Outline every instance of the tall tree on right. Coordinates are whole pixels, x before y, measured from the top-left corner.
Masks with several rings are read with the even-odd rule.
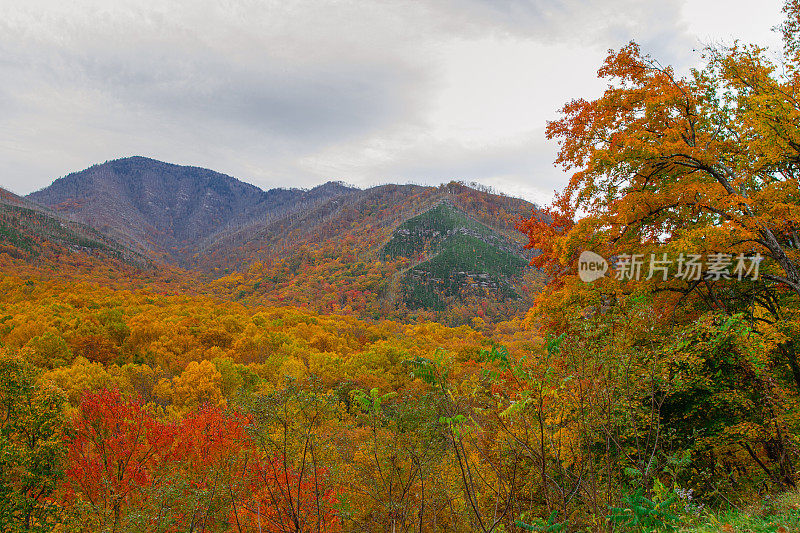
[[[597,100],[573,100],[562,108],[560,118],[548,124],[547,136],[560,142],[557,163],[572,173],[568,186],[557,195],[547,217],[520,221],[517,228],[529,235],[529,246],[543,252],[533,261],[550,275],[552,282],[538,301],[543,325],[554,333],[582,334],[576,323],[590,312],[611,318],[615,311],[648,301],[653,324],[660,332],[627,339],[629,346],[656,341],[660,346],[650,349],[666,379],[655,384],[650,398],[671,413],[659,413],[663,420],[691,408],[669,400],[687,384],[665,383],[681,373],[665,359],[693,348],[677,340],[703,318],[720,338],[731,322],[724,317],[741,318],[749,347],[735,372],[753,377],[748,385],[765,404],[759,430],[729,434],[746,460],[748,456],[779,483],[793,484],[785,406],[800,392],[800,370],[796,340],[800,330],[800,185],[800,1],[790,0],[784,4],[783,50],[777,59],[763,47],[738,43],[705,49],[705,66],[682,76],[641,51],[635,42],[609,54],[597,75],[610,83]],[[578,279],[578,258],[582,250],[591,250],[611,260],[641,255],[644,260],[640,280],[617,271],[589,285]],[[697,256],[707,265],[725,266],[725,275],[682,275],[689,256]],[[653,259],[671,258],[666,271],[649,276]],[[739,429],[744,422],[733,417],[722,426]],[[702,395],[699,389],[683,396],[697,402]],[[562,310],[580,308],[581,317]],[[752,268],[763,257],[757,276]]]

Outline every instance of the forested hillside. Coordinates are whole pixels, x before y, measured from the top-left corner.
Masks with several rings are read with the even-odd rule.
[[[482,462],[467,443],[471,458],[455,457],[449,444],[456,426],[441,425],[440,416],[449,415],[460,425],[460,403],[485,402],[508,356],[493,349],[494,341],[468,327],[449,328],[436,324],[408,325],[387,321],[367,322],[339,315],[320,315],[292,308],[251,308],[201,297],[167,296],[152,292],[117,291],[55,281],[26,282],[7,275],[0,286],[0,321],[2,404],[6,414],[3,438],[14,445],[3,458],[4,486],[40,487],[0,506],[6,516],[47,526],[60,521],[83,530],[182,530],[198,523],[206,530],[283,531],[283,524],[296,522],[302,531],[383,527],[388,521],[403,525],[469,524],[471,509],[459,496],[460,466],[474,468]],[[516,353],[526,353],[537,345],[522,322],[504,324],[501,339]],[[490,502],[496,479],[479,482],[475,487]],[[458,382],[474,384],[465,394],[442,393]],[[29,421],[39,429],[33,441],[20,440]],[[40,466],[27,477],[15,477],[34,460]]]
[[[410,308],[427,308],[442,311],[469,297],[494,301],[521,300],[522,296],[515,290],[514,285],[521,286],[529,261],[521,245],[500,235],[486,226],[472,219],[445,200],[429,211],[406,221],[396,229],[382,250],[383,257],[391,260],[402,257],[413,261],[400,278],[403,302]]]
[[[102,277],[109,272],[137,272],[146,276],[154,274],[157,268],[148,257],[128,248],[89,226],[74,222],[0,188],[0,258],[5,272],[46,272],[50,274],[59,273],[65,277],[81,271]]]
[[[159,265],[173,277],[181,277],[180,271],[200,280],[196,290],[255,304],[299,305],[320,311],[352,313],[362,317],[434,319],[449,324],[469,323],[475,317],[492,322],[507,319],[529,308],[540,284],[538,271],[521,264],[523,237],[513,226],[522,217],[530,216],[536,207],[523,200],[494,194],[455,182],[438,187],[387,185],[361,190],[333,181],[309,190],[293,189],[263,190],[207,169],[174,165],[139,157],[111,161],[56,180],[52,185],[25,198],[28,204],[50,206],[62,219],[90,225]],[[496,279],[487,263],[472,269],[472,274],[491,277],[491,290],[459,291],[460,281],[448,288],[446,313],[443,302],[404,274],[414,261],[397,256],[388,258],[381,250],[399,225],[445,201],[496,234],[496,238],[477,245],[484,248],[480,256],[505,255],[496,245],[518,249],[512,284]],[[463,253],[475,247],[462,242]],[[533,283],[522,283],[525,274]]]
[[[362,317],[431,320],[453,325],[506,320],[526,311],[532,304],[534,295],[540,290],[543,277],[539,271],[526,265],[522,235],[513,228],[521,217],[537,213],[533,205],[523,200],[479,191],[459,183],[451,183],[437,188],[389,185],[372,188],[328,201],[315,210],[282,222],[280,227],[268,226],[236,245],[224,240],[218,250],[210,250],[206,260],[213,262],[218,255],[228,260],[239,256],[248,266],[211,283],[215,294],[245,302],[301,305],[320,311],[354,313]],[[469,246],[453,241],[440,257],[441,267],[434,261],[419,267],[420,258],[385,253],[403,227],[418,217],[435,211],[442,202],[452,206],[470,220],[469,227],[482,227],[489,238]],[[496,278],[491,261],[494,256],[509,257],[513,262],[513,282],[517,291],[486,290],[478,284],[471,290],[451,290],[445,295],[446,307],[434,295],[417,302],[410,296],[426,282],[412,279],[412,268],[453,271],[455,277],[466,262],[472,261],[471,274]],[[433,280],[421,291],[438,291]],[[456,282],[451,286],[469,289],[466,283]],[[472,252],[476,246],[481,247],[481,253]],[[488,260],[475,263],[481,255]],[[459,258],[446,259],[455,252]],[[512,248],[518,255],[507,255]],[[459,234],[461,239],[471,237]]]

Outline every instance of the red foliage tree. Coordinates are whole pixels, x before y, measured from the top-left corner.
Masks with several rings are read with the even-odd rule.
[[[100,527],[114,531],[118,531],[127,508],[142,498],[144,491],[163,477],[172,454],[175,435],[174,428],[155,419],[146,412],[139,401],[128,401],[122,398],[119,392],[106,390],[86,395],[79,406],[77,415],[74,421],[74,435],[69,445],[68,496],[86,501],[92,509]]]

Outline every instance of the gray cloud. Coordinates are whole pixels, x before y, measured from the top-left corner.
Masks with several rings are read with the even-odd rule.
[[[593,76],[605,51],[635,39],[665,62],[686,66],[697,59],[688,52],[697,43],[681,16],[682,1],[644,2],[636,0],[506,0],[343,1],[303,0],[187,0],[172,2],[149,0],[80,0],[76,2],[0,0],[0,128],[0,184],[23,194],[44,186],[56,177],[103,160],[138,154],[180,163],[207,166],[262,186],[310,186],[333,177],[364,185],[391,180],[436,183],[449,178],[477,179],[540,199],[565,182],[565,176],[551,167],[555,146],[542,138],[543,121],[554,117],[558,106],[574,96],[591,96],[601,88]],[[471,56],[476,50],[488,50],[480,60]]]
[[[686,37],[686,31],[681,19],[681,0],[665,0],[654,2],[635,0],[504,0],[453,0],[439,4],[446,12],[458,13],[452,26],[477,34],[491,32],[538,40],[545,42],[569,42],[588,47],[597,46],[616,47],[633,39],[660,55],[676,51],[669,41],[679,41]]]
[[[303,48],[282,32],[255,37],[253,23],[245,15],[229,20],[202,20],[194,27],[187,27],[180,9],[170,18],[158,13],[90,13],[79,10],[77,15],[64,15],[36,23],[22,15],[13,23],[7,20],[0,43],[6,67],[27,68],[54,92],[73,86],[96,90],[130,107],[175,115],[218,120],[312,143],[365,132],[397,119],[411,108],[410,95],[422,88],[418,75],[400,62],[384,62],[375,57],[356,57],[347,53],[348,43],[343,43],[342,58],[323,59],[338,42],[328,43],[309,38]],[[300,26],[294,39],[302,38]]]

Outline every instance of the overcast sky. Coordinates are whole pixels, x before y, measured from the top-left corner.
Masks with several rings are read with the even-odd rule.
[[[43,187],[58,177],[106,160],[135,155],[211,168],[262,187],[310,187],[329,180],[341,180],[362,187],[388,182],[437,184],[452,179],[474,181],[544,204],[568,178],[552,164],[557,146],[544,138],[544,126],[570,98],[598,96],[603,87],[594,76],[607,51],[634,39],[657,58],[682,70],[697,63],[703,42],[741,40],[779,47],[779,39],[769,28],[781,22],[781,2],[737,0],[419,0],[415,1],[165,0],[0,0],[0,185],[23,195]]]

